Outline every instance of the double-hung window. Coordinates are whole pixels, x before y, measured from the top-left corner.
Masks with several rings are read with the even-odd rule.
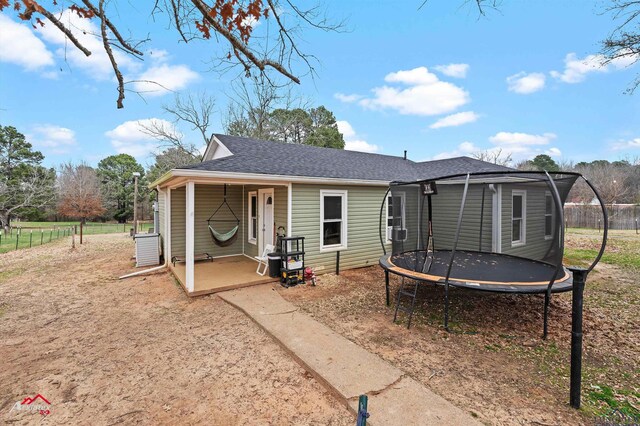
[[[320,219],[321,237],[320,251],[326,251],[347,249],[347,191],[339,190],[320,190],[320,208],[321,217]]]
[[[405,201],[404,194],[396,195],[395,196],[389,195],[387,199],[387,242],[391,242],[394,238],[394,231],[396,240],[406,240],[405,215]]]
[[[256,190],[248,193],[248,242],[255,244],[257,243],[258,221],[257,213],[258,209],[258,199]]]
[[[526,242],[526,191],[522,190],[513,190],[512,195],[512,246],[524,245]]]
[[[553,236],[553,218],[554,204],[553,199],[551,193],[547,192],[545,195],[545,239],[551,239]]]

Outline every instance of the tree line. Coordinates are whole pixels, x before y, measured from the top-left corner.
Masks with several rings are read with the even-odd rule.
[[[210,126],[215,103],[214,98],[202,93],[196,96],[176,97],[173,104],[162,107],[176,125],[189,126],[203,138],[196,143],[187,142],[184,136],[175,130],[156,123],[147,124],[139,123],[141,130],[157,140],[162,149],[154,155],[154,162],[147,169],[129,154],[111,155],[101,160],[95,168],[84,162],[62,164],[56,168],[42,166],[44,155],[35,149],[14,126],[0,126],[0,226],[6,231],[14,218],[31,221],[70,219],[126,222],[134,217],[134,174],[138,172],[138,218],[151,218],[151,204],[156,194],[147,186],[173,168],[194,164],[202,160],[202,148],[208,143],[211,132]],[[299,103],[295,106],[290,102],[283,102],[283,95],[257,80],[256,85],[249,90],[246,83],[241,83],[251,97],[232,103],[224,128],[227,134],[264,139],[285,143],[294,143],[343,149],[345,145],[343,135],[339,132],[334,114],[323,106],[313,107]],[[262,96],[261,102],[255,103],[255,96]]]
[[[520,161],[514,165],[510,155],[500,150],[484,151],[473,154],[474,158],[506,166],[513,166],[519,170],[545,171],[552,172],[564,171],[569,172],[578,172],[588,179],[597,189],[605,204],[640,204],[640,157],[613,161],[603,160],[596,160],[589,162],[556,161],[547,154],[540,154],[529,160]],[[592,191],[583,181],[579,180],[569,194],[568,201],[587,204],[593,201],[594,195]]]

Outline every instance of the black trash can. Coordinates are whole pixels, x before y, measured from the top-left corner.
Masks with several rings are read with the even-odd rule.
[[[281,254],[276,252],[267,254],[268,259],[269,271],[269,277],[276,278],[280,276],[281,260]]]

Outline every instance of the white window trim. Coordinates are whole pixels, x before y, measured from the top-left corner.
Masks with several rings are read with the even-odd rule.
[[[249,191],[247,194],[247,207],[248,205],[247,212],[247,234],[248,240],[247,238],[248,243],[252,244],[257,245],[257,235],[252,238],[252,230],[251,201],[252,197],[256,197],[256,221],[258,217],[258,195],[257,191]]]
[[[348,190],[320,190],[320,253],[329,252],[333,252],[347,249],[348,245],[348,237],[347,232],[348,228],[347,217],[348,208],[347,204],[348,200]],[[324,201],[325,196],[341,196],[342,200],[341,237],[342,244],[323,245]]]
[[[406,200],[405,193],[401,192],[400,194],[393,196],[390,192],[387,196],[386,203],[386,225],[387,223],[386,230],[386,243],[390,244],[392,241],[390,237],[392,230],[393,226],[388,226],[389,218],[390,220],[389,213],[389,207],[388,202],[390,197],[397,197],[401,198],[402,210],[401,209],[402,223],[404,225],[406,225],[406,218],[405,214],[406,206]],[[401,228],[406,230],[406,226],[403,228]],[[406,241],[406,237],[405,239],[402,241]]]
[[[553,230],[554,226],[553,225],[555,220],[554,217],[555,201],[550,191],[545,191],[545,207],[544,222],[545,220],[544,239],[547,240],[551,240],[553,237]],[[551,234],[546,234],[546,218],[547,216],[551,216]],[[546,212],[546,205],[547,197],[551,197],[551,212],[549,213]]]
[[[526,245],[526,215],[527,195],[526,190],[512,190],[511,215],[511,219],[510,223],[511,227],[511,246],[514,247],[522,246]],[[521,239],[516,241],[513,240],[513,200],[514,196],[522,196],[522,207],[521,230]]]

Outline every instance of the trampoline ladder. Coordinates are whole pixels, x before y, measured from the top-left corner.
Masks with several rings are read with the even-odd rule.
[[[393,320],[395,324],[398,315],[398,311],[402,311],[409,315],[407,326],[407,330],[410,328],[413,312],[415,305],[419,283],[418,281],[409,280],[403,277],[401,286],[397,294],[396,307]],[[402,306],[401,301],[403,296],[410,298],[411,302],[409,306]]]

